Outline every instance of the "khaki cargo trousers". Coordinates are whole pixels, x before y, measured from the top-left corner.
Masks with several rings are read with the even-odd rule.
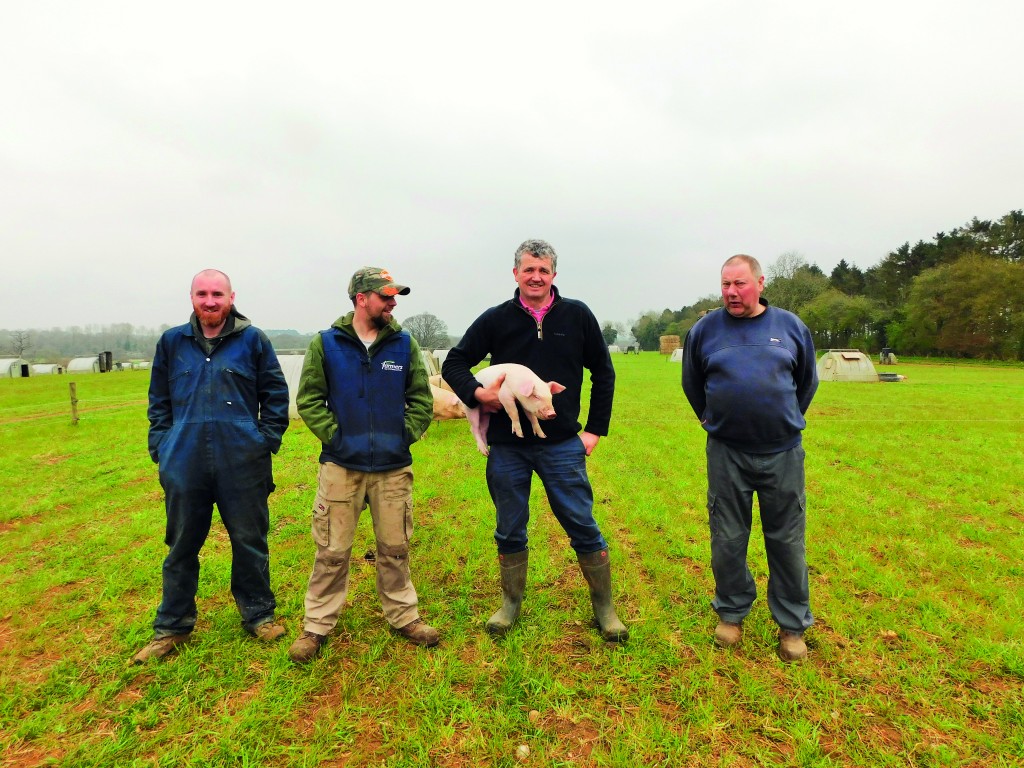
[[[320,467],[312,518],[312,534],[317,551],[305,598],[305,630],[324,636],[333,629],[344,606],[348,590],[350,561],[356,527],[362,510],[369,505],[376,542],[376,587],[386,620],[395,628],[403,627],[418,618],[418,597],[412,582],[408,563],[409,543],[413,528],[412,509],[412,490],[413,474],[410,467],[374,473],[351,470],[326,461]]]

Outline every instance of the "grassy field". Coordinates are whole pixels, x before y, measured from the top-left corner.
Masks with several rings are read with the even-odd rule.
[[[809,659],[787,666],[774,657],[775,633],[763,597],[757,601],[739,650],[716,650],[705,504],[704,435],[681,395],[679,366],[653,354],[616,357],[618,381],[613,430],[590,459],[599,521],[611,543],[617,605],[633,636],[623,647],[608,646],[593,631],[584,581],[539,488],[535,487],[528,593],[520,626],[498,643],[482,627],[499,600],[491,507],[483,480],[484,464],[463,421],[435,424],[414,450],[416,534],[411,564],[424,615],[444,633],[437,649],[414,648],[389,630],[378,609],[372,564],[355,558],[349,606],[322,657],[304,669],[289,663],[286,645],[300,630],[303,594],[314,552],[308,529],[319,446],[302,424],[294,421],[275,464],[277,490],[271,499],[272,576],[288,638],[277,646],[259,646],[242,632],[230,594],[228,540],[218,520],[203,555],[199,622],[194,642],[174,658],[133,668],[127,661],[150,637],[164,552],[162,493],[145,448],[147,371],[0,381],[0,765],[13,766],[243,765],[248,766],[648,766],[937,766],[1024,765],[1024,509],[1020,466],[1024,451],[1024,367],[901,364],[893,369],[910,377],[903,384],[821,384],[806,431],[812,606],[818,621],[808,633]],[[750,562],[763,596],[766,579],[763,546],[754,532]],[[77,380],[81,422],[70,425],[67,383]],[[369,519],[362,520],[355,554],[372,547]]]

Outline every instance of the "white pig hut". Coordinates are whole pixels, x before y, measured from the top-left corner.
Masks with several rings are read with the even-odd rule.
[[[288,387],[289,397],[289,415],[291,419],[298,419],[300,418],[297,408],[297,393],[302,369],[305,358],[305,355],[280,355],[278,359]]]
[[[66,368],[67,373],[93,373],[100,372],[100,364],[97,356],[81,357],[71,359]]]
[[[64,373],[64,368],[59,364],[53,363],[32,364],[32,371],[33,375],[55,375]]]
[[[870,359],[864,353],[854,349],[829,349],[824,351],[816,365],[819,381],[858,382],[879,382],[879,377]]]
[[[425,367],[429,376],[439,374],[440,372],[437,359],[434,356],[430,351],[421,349],[421,356]]]
[[[26,359],[19,358],[4,358],[0,359],[0,377],[7,378],[20,378],[32,376],[31,366]]]

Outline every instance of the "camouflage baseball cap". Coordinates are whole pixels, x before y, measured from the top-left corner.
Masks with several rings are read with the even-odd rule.
[[[348,289],[349,297],[352,298],[361,293],[375,292],[387,299],[398,295],[406,295],[410,293],[409,287],[395,283],[391,275],[387,269],[376,267],[363,267],[355,272],[350,281]]]

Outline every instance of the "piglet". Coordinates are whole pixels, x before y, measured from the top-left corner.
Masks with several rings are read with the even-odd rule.
[[[554,418],[556,414],[552,404],[552,396],[565,390],[564,386],[556,382],[544,382],[528,367],[518,364],[507,363],[489,366],[476,373],[475,378],[483,387],[489,387],[501,374],[505,377],[499,389],[499,400],[510,418],[514,434],[519,437],[523,436],[516,400],[521,404],[532,426],[533,433],[540,438],[546,438],[539,424],[539,419],[548,420]],[[486,457],[489,453],[486,436],[491,414],[479,408],[467,407],[467,417],[479,450]]]

